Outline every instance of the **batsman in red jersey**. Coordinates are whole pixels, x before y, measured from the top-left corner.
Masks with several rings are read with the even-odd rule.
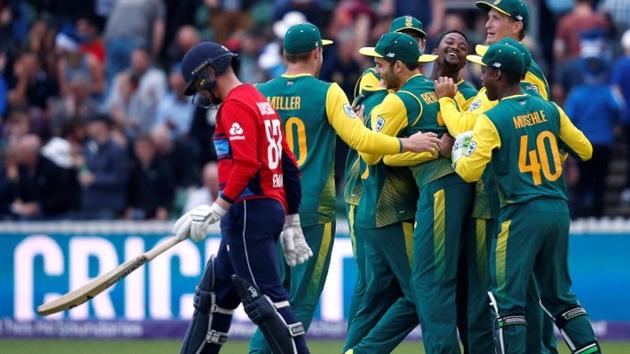
[[[222,238],[218,253],[208,261],[203,278],[196,289],[194,299],[195,311],[181,350],[182,354],[217,353],[227,339],[233,311],[242,302],[250,319],[259,326],[275,353],[308,353],[302,324],[296,320],[288,301],[288,294],[281,282],[276,243],[280,237],[285,258],[289,264],[300,264],[312,255],[301,230],[298,212],[301,196],[298,166],[285,141],[280,118],[260,92],[251,85],[241,83],[232,69],[236,55],[217,43],[203,42],[189,50],[182,61],[182,72],[187,82],[186,95],[193,95],[193,103],[206,107],[221,104],[218,111],[214,142],[218,157],[220,196],[211,206],[203,205],[193,209],[181,217],[173,227],[176,235],[189,234],[192,239],[198,241],[206,237],[210,225],[220,220]]]

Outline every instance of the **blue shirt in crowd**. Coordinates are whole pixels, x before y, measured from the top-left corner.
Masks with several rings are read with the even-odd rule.
[[[626,106],[630,106],[630,56],[624,56],[618,60],[615,64],[613,71],[611,80],[612,84],[618,86],[621,92],[620,92],[626,103]],[[630,124],[630,109],[626,109],[625,114],[625,124]]]
[[[620,119],[622,108],[622,103],[613,94],[611,87],[605,84],[586,84],[576,86],[570,93],[565,103],[565,112],[572,120],[577,127],[584,132],[593,145],[598,145],[611,146],[614,142],[614,128]]]

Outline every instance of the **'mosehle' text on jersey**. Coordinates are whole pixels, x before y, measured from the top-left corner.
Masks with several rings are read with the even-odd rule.
[[[297,170],[297,165],[286,144],[280,118],[262,94],[254,86],[247,84],[243,84],[233,89],[227,96],[218,111],[214,142],[218,158],[218,173],[220,193],[224,199],[232,203],[243,200],[257,198],[271,198],[281,202],[285,209],[291,209],[291,196],[287,196],[284,189],[283,172],[283,156],[288,157]]]

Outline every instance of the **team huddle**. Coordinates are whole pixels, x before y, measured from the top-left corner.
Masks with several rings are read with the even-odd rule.
[[[465,34],[453,30],[441,36],[434,54],[424,54],[426,35],[421,22],[408,15],[396,19],[373,47],[361,48],[360,54],[374,58],[374,67],[366,70],[356,84],[352,104],[338,84],[317,79],[328,40],[322,39],[318,28],[308,23],[290,27],[284,37],[285,75],[254,86],[240,83],[234,72],[234,54],[216,43],[206,42],[192,48],[183,59],[182,70],[194,102],[207,107],[219,104],[215,142],[219,163],[220,197],[211,205],[193,209],[178,220],[173,231],[199,241],[206,237],[209,225],[221,221],[222,241],[216,256],[211,257],[195,293],[195,311],[180,353],[217,353],[227,339],[233,311],[241,302],[258,329],[249,343],[249,353],[309,353],[305,338],[327,275],[336,227],[334,167],[335,140],[338,135],[351,149],[346,162],[344,196],[358,275],[349,312],[347,334],[342,353],[391,353],[418,324],[427,354],[474,353],[557,353],[554,324],[573,353],[602,353],[587,315],[572,292],[567,263],[569,224],[568,198],[562,165],[568,154],[586,161],[592,156],[592,145],[558,105],[548,100],[550,92],[547,81],[522,40],[529,22],[529,10],[523,0],[498,0],[493,3],[477,2],[478,8],[488,13],[486,44],[471,48]],[[478,91],[461,78],[465,63],[481,66],[482,88]],[[431,78],[423,75],[423,66],[433,62]]]

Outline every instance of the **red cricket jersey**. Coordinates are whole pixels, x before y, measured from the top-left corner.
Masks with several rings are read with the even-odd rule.
[[[243,84],[231,90],[219,108],[214,138],[214,143],[218,158],[218,168],[219,188],[224,199],[232,203],[243,200],[255,198],[272,198],[279,201],[287,210],[287,204],[283,182],[282,158],[283,152],[290,152],[284,138],[281,119],[265,98],[253,85]]]

